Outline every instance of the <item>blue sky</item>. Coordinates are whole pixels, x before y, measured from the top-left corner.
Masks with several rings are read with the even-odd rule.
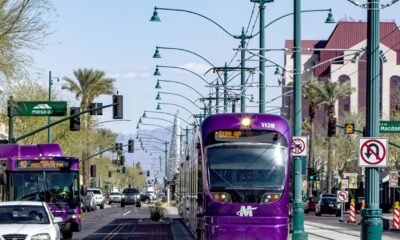
[[[54,77],[72,76],[73,69],[82,68],[93,68],[105,71],[107,75],[117,79],[116,85],[120,94],[124,95],[124,117],[132,122],[110,123],[104,126],[121,133],[127,134],[136,132],[136,123],[145,110],[155,110],[157,103],[155,99],[157,92],[154,88],[157,78],[152,76],[156,64],[189,68],[210,81],[215,80],[217,76],[211,72],[203,75],[211,67],[200,58],[182,51],[170,50],[161,50],[162,59],[153,59],[152,56],[156,46],[182,48],[201,54],[217,67],[232,60],[240,40],[234,39],[213,24],[204,19],[194,15],[180,12],[159,11],[160,23],[149,22],[154,6],[190,10],[204,15],[214,20],[233,34],[240,34],[242,27],[246,28],[252,15],[254,3],[247,0],[204,0],[200,1],[166,0],[71,0],[65,1],[53,0],[58,16],[57,21],[53,25],[54,33],[49,37],[47,45],[39,52],[34,52],[35,68],[34,74],[38,74],[40,80],[47,84],[48,71],[52,71]],[[307,0],[302,3],[302,10],[332,8],[335,20],[351,17],[355,20],[366,20],[366,10],[358,7],[345,0]],[[325,24],[326,12],[302,14],[302,39],[327,39],[336,24]],[[284,40],[293,38],[292,17],[287,17],[275,23],[266,29],[266,48],[284,48]],[[161,68],[161,79],[180,81],[194,87],[204,95],[208,94],[208,89],[200,79],[192,74],[182,71]],[[266,23],[293,11],[293,0],[277,0],[266,5]],[[199,97],[195,92],[186,87],[171,83],[162,83],[162,91],[178,93],[194,101]],[[195,113],[199,112],[192,103],[182,98],[169,95],[162,95],[163,102],[172,102],[180,104]],[[381,11],[381,19],[398,21],[399,3]],[[275,68],[267,68],[266,85],[277,85],[277,77],[273,75]],[[267,57],[283,65],[283,51],[267,52]],[[267,89],[267,101],[279,95],[277,89]],[[105,111],[100,121],[111,119],[111,109]],[[258,48],[258,38],[253,38],[249,44],[249,48]],[[163,105],[163,111],[174,113],[177,108]],[[252,88],[247,90],[258,100],[258,89]],[[98,99],[105,104],[111,103],[111,97],[102,97]],[[258,12],[257,4],[253,14],[253,20],[250,25],[251,30]],[[164,122],[147,120],[146,123],[168,125]],[[267,105],[267,110],[279,104],[278,100]],[[256,67],[259,63],[248,61],[247,66]],[[188,114],[181,110],[181,117],[188,118]],[[60,85],[54,85],[55,91],[61,91]],[[240,81],[238,77],[232,84],[237,86]],[[167,115],[151,115],[171,119]],[[256,111],[259,109],[249,107],[247,111]],[[238,64],[238,56],[233,61],[233,65]],[[255,27],[255,32],[259,31],[258,22]],[[381,0],[382,5],[390,0]],[[253,80],[258,82],[258,73]]]

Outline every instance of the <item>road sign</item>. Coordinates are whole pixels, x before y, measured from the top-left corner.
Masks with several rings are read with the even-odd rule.
[[[354,123],[346,123],[344,126],[345,134],[354,134],[354,127],[355,127]]]
[[[67,102],[65,101],[54,101],[50,102],[46,101],[18,101],[20,102],[16,102],[16,106],[12,107],[14,116],[65,116],[67,111]]]
[[[398,187],[398,181],[399,175],[398,171],[390,171],[389,178],[389,187],[396,188]]]
[[[337,191],[337,202],[347,203],[349,199],[349,196],[348,191]]]
[[[359,162],[359,166],[370,167],[386,167],[387,163],[387,139],[385,138],[360,138],[359,145],[359,152],[358,156]]]
[[[341,179],[340,189],[343,190],[348,189],[349,185],[349,180],[347,179]]]
[[[400,121],[380,121],[379,130],[382,133],[400,133]]]
[[[357,189],[358,187],[357,183],[358,173],[343,173],[343,177],[348,179],[348,189]]]
[[[292,155],[295,156],[307,156],[307,137],[293,137],[292,140]]]

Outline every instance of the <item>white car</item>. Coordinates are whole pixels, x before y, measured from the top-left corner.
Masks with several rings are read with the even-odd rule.
[[[54,217],[46,203],[34,201],[12,201],[8,202],[0,202],[0,239],[3,240],[16,239],[39,240],[60,240],[60,229],[58,223],[60,223],[64,220],[60,217]]]
[[[96,200],[97,205],[101,208],[99,209],[104,209],[105,201],[106,200],[101,190],[102,189],[94,188],[90,188],[86,190],[89,192],[93,192]]]
[[[118,192],[111,192],[109,198],[109,204],[116,203],[121,203],[121,202],[123,195],[122,193]]]

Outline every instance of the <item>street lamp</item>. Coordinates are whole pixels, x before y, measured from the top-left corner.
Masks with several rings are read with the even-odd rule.
[[[157,79],[157,82],[155,87],[156,89],[160,89],[162,88],[160,82],[174,83],[185,86],[191,89],[196,92],[196,93],[202,97],[204,97],[203,95],[194,88],[189,85],[178,81],[168,80]]]
[[[52,77],[52,73],[53,72],[49,71],[49,80],[48,78],[49,83],[48,100],[50,103],[51,101],[51,92],[52,88],[51,88],[53,84],[53,78],[57,79],[58,83],[59,82],[59,78],[57,77]],[[48,130],[48,143],[51,143],[51,127],[49,127]],[[48,124],[51,124],[51,118],[52,117],[48,116]]]
[[[162,100],[160,94],[172,95],[180,97],[188,101],[193,104],[193,105],[199,109],[201,109],[201,107],[196,104],[195,101],[190,100],[189,98],[184,96],[180,94],[168,92],[158,92],[156,98],[154,99],[158,100]],[[196,102],[198,100],[197,98]]]
[[[175,114],[170,113],[166,112],[158,111],[153,111],[145,110],[143,113],[142,118],[146,118],[147,116],[146,112],[147,113],[151,113],[164,114],[169,115],[175,117]],[[179,119],[189,125],[191,125],[191,123],[190,123],[184,119],[180,117],[178,117]]]
[[[247,35],[244,30],[244,27],[243,27],[240,35],[235,35],[231,33],[215,21],[201,14],[192,11],[180,9],[166,8],[161,8],[155,7],[154,10],[153,15],[150,20],[150,21],[157,22],[161,22],[161,21],[158,15],[158,10],[172,11],[183,12],[196,15],[197,16],[201,17],[211,22],[218,27],[227,34],[232,37],[236,39],[240,39],[241,51],[241,93],[245,95],[245,90],[244,86],[246,81],[245,70],[246,70],[245,59],[245,52],[246,40],[253,38],[253,35]],[[241,96],[241,112],[245,112],[245,98]]]

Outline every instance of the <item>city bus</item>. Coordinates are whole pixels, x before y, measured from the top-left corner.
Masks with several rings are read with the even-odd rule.
[[[73,232],[77,232],[81,230],[80,190],[82,195],[84,195],[85,188],[80,189],[79,176],[79,159],[72,157],[64,157],[60,146],[56,144],[21,145],[15,144],[0,144],[0,183],[1,197],[2,201],[42,201],[48,204],[54,216],[63,218],[63,222],[60,227],[63,238],[68,239],[72,238]]]

